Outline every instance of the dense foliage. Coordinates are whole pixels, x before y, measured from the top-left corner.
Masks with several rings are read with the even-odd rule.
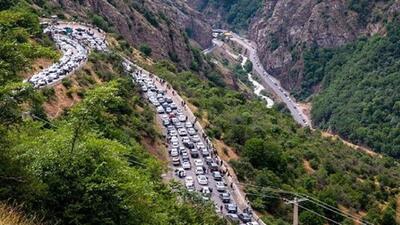
[[[291,208],[278,199],[270,199],[271,193],[267,187],[279,188],[308,194],[334,206],[343,206],[348,208],[352,211],[367,211],[369,221],[379,224],[384,224],[385,216],[393,219],[394,215],[389,213],[397,207],[391,204],[394,200],[400,180],[400,172],[397,162],[390,158],[373,157],[354,150],[337,141],[322,138],[318,133],[298,127],[291,118],[280,113],[275,109],[268,109],[264,102],[248,98],[236,91],[218,87],[200,79],[192,74],[184,72],[176,75],[173,66],[165,63],[156,65],[153,70],[171,82],[174,86],[188,97],[190,102],[199,108],[197,114],[210,122],[207,131],[212,137],[222,140],[234,148],[242,156],[240,160],[231,162],[235,168],[238,176],[247,186],[248,197],[251,201],[254,208],[260,211],[267,211],[278,218],[283,218],[283,220],[266,217],[266,221],[278,224],[286,224],[290,219]],[[345,219],[330,212],[322,210],[310,203],[304,205],[330,218],[340,221]],[[324,220],[304,212],[300,214],[307,224],[324,224]],[[388,208],[382,212],[379,204],[389,204]],[[314,218],[312,222],[307,218]]]
[[[312,79],[319,80],[323,79],[323,89],[313,102],[312,116],[315,124],[321,128],[331,130],[359,144],[366,145],[377,151],[399,158],[400,154],[400,76],[399,72],[400,53],[400,32],[398,26],[388,25],[388,37],[374,37],[370,39],[362,39],[353,44],[334,50],[315,50],[312,57],[305,57],[305,70]]]

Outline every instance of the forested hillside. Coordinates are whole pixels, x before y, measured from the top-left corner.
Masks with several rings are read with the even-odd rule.
[[[397,22],[393,22],[388,27],[387,36],[383,37],[378,36],[368,39],[361,39],[340,49],[333,50],[317,49],[310,53],[305,62],[307,74],[310,79],[323,80],[322,91],[314,100],[312,114],[315,124],[321,128],[328,129],[345,137],[356,143],[368,146],[377,151],[399,158],[400,154],[400,77],[399,69],[400,55],[400,30]]]
[[[395,224],[396,196],[400,179],[400,173],[398,162],[388,157],[375,157],[353,150],[340,142],[323,138],[320,134],[298,127],[289,116],[284,115],[275,109],[268,109],[262,101],[250,98],[240,92],[232,90],[227,87],[220,87],[220,83],[203,81],[189,72],[177,73],[175,68],[167,63],[160,63],[151,68],[156,73],[170,81],[180,92],[185,94],[189,100],[198,110],[196,114],[205,121],[209,122],[207,131],[210,136],[223,141],[234,149],[241,156],[239,160],[231,161],[239,178],[243,184],[254,209],[266,213],[265,220],[268,224],[289,224],[291,220],[291,207],[278,200],[267,197],[276,194],[271,192],[269,188],[279,188],[289,191],[295,191],[311,195],[330,205],[347,209],[353,213],[362,215],[366,212],[365,219],[375,224]],[[331,212],[322,210],[311,203],[304,203],[304,206],[312,209],[327,217],[346,224],[351,224],[346,219]],[[318,217],[303,210],[300,215],[301,221],[305,224],[321,225],[326,223]]]

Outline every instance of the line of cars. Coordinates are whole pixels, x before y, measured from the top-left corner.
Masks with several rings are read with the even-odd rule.
[[[93,48],[100,51],[105,51],[107,48],[104,38],[97,35],[90,31],[90,28],[85,28],[81,26],[75,29],[62,25],[57,26],[50,26],[45,29],[44,32],[50,34],[63,55],[58,62],[34,75],[26,81],[30,82],[36,88],[40,88],[54,83],[64,78],[76,69],[80,67],[87,60],[89,49]]]
[[[148,73],[141,70],[132,71],[132,66],[124,62],[124,66],[127,70],[132,72],[132,76],[136,84],[138,84],[143,94],[155,108],[162,123],[165,127],[166,135],[169,145],[168,151],[170,156],[171,162],[175,169],[175,174],[184,184],[188,191],[198,191],[204,200],[212,200],[216,206],[217,211],[226,215],[228,219],[237,222],[241,222],[247,225],[257,225],[258,223],[252,221],[250,210],[239,213],[238,207],[235,203],[231,195],[230,189],[225,181],[223,172],[219,166],[220,162],[214,155],[211,148],[197,130],[192,121],[188,119],[181,104],[174,102],[172,97],[168,95],[166,90],[157,87],[153,79]]]

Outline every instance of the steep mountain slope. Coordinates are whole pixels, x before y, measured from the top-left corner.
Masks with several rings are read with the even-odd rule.
[[[188,3],[192,8],[197,10],[206,15],[207,21],[211,24],[216,28],[231,28],[237,31],[246,31],[250,23],[255,15],[257,11],[262,5],[263,0],[189,0]]]
[[[48,2],[44,1],[35,1],[38,5],[51,12],[57,12],[61,15],[66,16],[82,17],[91,20],[101,26],[119,34],[133,46],[139,48],[143,46],[149,46],[151,49],[151,55],[157,59],[169,59],[177,63],[184,68],[189,68],[193,60],[193,58],[188,38],[194,39],[202,48],[208,47],[211,43],[211,28],[204,20],[201,14],[193,10],[182,1],[152,0],[141,1],[133,0],[124,1],[120,0],[109,1],[103,0],[84,0],[80,1],[68,0],[53,0]]]
[[[263,9],[261,10],[249,29],[249,34],[252,39],[256,41],[259,47],[259,55],[266,69],[272,74],[280,78],[286,88],[299,91],[302,88],[309,88],[316,89],[318,82],[311,86],[302,86],[303,80],[303,52],[311,47],[318,47],[333,48],[355,40],[361,36],[369,36],[376,33],[385,33],[383,21],[390,20],[394,13],[399,11],[399,2],[389,1],[377,1],[355,0],[316,1],[312,0],[299,1],[293,0],[270,0],[265,2]]]
[[[388,26],[388,33],[386,37],[375,37],[368,40],[363,39],[339,49],[332,50],[322,49],[315,51],[313,55],[321,57],[320,64],[315,63],[314,58],[306,59],[306,72],[313,74],[312,71],[323,71],[323,84],[321,93],[314,98],[312,113],[315,124],[322,128],[329,129],[357,143],[369,146],[378,151],[400,158],[400,75],[399,71],[400,55],[400,33],[397,21]]]

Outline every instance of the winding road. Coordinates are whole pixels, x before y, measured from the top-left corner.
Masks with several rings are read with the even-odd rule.
[[[210,140],[191,110],[186,104],[181,104],[185,100],[170,86],[166,88],[167,83],[155,75],[148,72],[124,58],[123,66],[129,72],[131,67],[137,69],[130,73],[134,81],[142,78],[149,79],[155,86],[156,90],[165,90],[165,96],[171,98],[174,103],[178,106],[176,112],[179,112],[186,116],[188,122],[192,123],[200,140],[210,152],[210,158],[203,157],[201,152],[198,159],[204,162],[205,174],[209,183],[206,186],[197,180],[196,170],[194,159],[190,156],[191,169],[186,170],[186,176],[190,176],[194,178],[194,187],[195,191],[199,191],[208,186],[212,191],[208,196],[201,194],[201,196],[205,197],[214,203],[217,212],[226,217],[236,220],[238,220],[237,215],[247,209],[251,210],[234,174],[222,176],[224,191],[217,191],[217,182],[214,178],[211,172],[211,166],[206,162],[210,160],[218,165],[217,170],[223,172],[232,171],[228,164],[219,158]],[[104,33],[98,29],[82,24],[61,22],[57,25],[48,27],[45,31],[50,33],[63,55],[59,62],[55,63],[49,67],[34,75],[26,81],[31,83],[37,88],[52,86],[62,79],[73,74],[78,69],[85,64],[90,50],[94,49],[102,51],[107,51]],[[231,202],[237,205],[237,213],[228,212],[220,196],[222,192],[230,194]],[[256,214],[253,214],[251,218],[252,223],[246,223],[253,225],[264,224]],[[183,138],[189,136],[178,134],[180,147],[183,147]],[[178,177],[175,173],[174,178],[185,184],[184,179]],[[171,136],[165,128],[163,133],[166,137]],[[182,166],[174,167],[171,160],[171,171],[181,167]],[[221,42],[217,40],[214,43],[216,47],[220,46]],[[158,114],[159,123],[163,119],[162,114]],[[140,77],[138,72],[140,70]]]
[[[267,72],[262,65],[259,59],[257,52],[257,48],[256,44],[247,39],[244,38],[233,32],[225,30],[219,29],[214,29],[213,32],[222,33],[229,32],[231,35],[230,40],[240,45],[247,50],[248,59],[252,62],[253,66],[253,70],[257,72],[258,75],[262,82],[261,82],[264,87],[274,92],[274,93],[281,101],[285,103],[291,114],[294,120],[301,125],[305,127],[310,127],[311,123],[310,118],[301,110],[293,97],[281,86],[279,81]],[[208,49],[207,53],[209,53],[216,47],[214,44],[213,48]]]

